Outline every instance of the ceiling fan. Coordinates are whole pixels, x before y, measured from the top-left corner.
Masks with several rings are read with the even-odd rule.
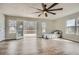
[[[47,7],[47,4],[43,3],[41,5],[42,5],[42,9],[39,9],[39,8],[35,8],[36,9],[38,10],[38,12],[34,12],[34,13],[41,13],[37,16],[40,17],[43,14],[45,15],[45,17],[48,17],[48,13],[55,15],[57,14],[51,11],[59,11],[59,10],[63,10],[63,8],[56,8],[56,9],[53,9],[53,7],[54,7],[59,4],[58,3],[54,3],[51,6]],[[34,8],[34,7],[33,8]]]

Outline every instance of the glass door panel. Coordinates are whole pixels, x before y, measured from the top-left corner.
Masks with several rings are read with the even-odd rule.
[[[23,21],[17,21],[16,28],[16,38],[19,39],[23,38]]]

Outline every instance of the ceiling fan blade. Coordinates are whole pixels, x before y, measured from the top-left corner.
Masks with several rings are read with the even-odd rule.
[[[38,17],[39,17],[43,14],[39,14]]]
[[[41,9],[34,7],[29,6],[32,7],[30,8],[36,9],[40,11],[43,11]]]
[[[43,10],[47,9],[46,8],[46,4],[42,3]]]
[[[42,11],[41,14],[38,15],[39,18],[43,13]],[[40,13],[40,12],[39,11],[39,13]]]
[[[48,17],[47,13],[45,13],[45,17]]]
[[[41,13],[39,12],[33,12],[36,13]]]
[[[50,9],[58,4],[59,3],[55,3],[53,4],[49,7],[47,8]]]
[[[48,10],[48,13],[55,15],[56,15],[56,13],[50,12]]]
[[[63,10],[63,8],[58,8],[56,9],[52,9],[48,11],[54,11]]]

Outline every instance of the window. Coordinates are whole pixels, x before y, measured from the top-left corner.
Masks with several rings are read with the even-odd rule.
[[[76,22],[76,27],[77,31],[76,34],[79,35],[79,17]]]
[[[67,27],[66,33],[69,34],[75,34],[76,32],[76,24],[74,23],[76,23],[75,19],[71,19],[73,20],[68,20],[66,23],[66,29]]]
[[[46,31],[46,23],[44,22],[42,22],[42,33],[45,33]]]
[[[9,20],[9,25],[8,23],[9,29],[9,33],[16,33],[16,21],[14,20]]]

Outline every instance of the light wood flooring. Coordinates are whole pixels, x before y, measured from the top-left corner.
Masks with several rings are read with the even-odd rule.
[[[35,38],[26,38],[24,39],[16,40],[4,41],[0,42],[0,55],[75,55],[79,54],[79,43],[74,42],[62,39],[58,38],[59,39],[49,39]]]

